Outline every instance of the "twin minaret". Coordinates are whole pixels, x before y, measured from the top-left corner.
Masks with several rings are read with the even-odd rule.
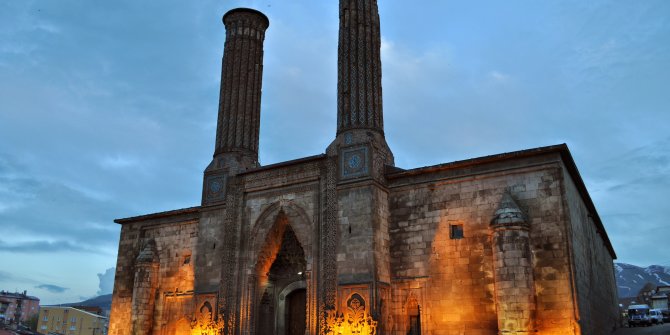
[[[269,19],[259,11],[239,7],[224,14],[223,20],[226,30],[226,38],[222,66],[219,108],[214,158],[205,175],[223,173],[230,175],[259,166],[258,159],[263,59],[263,44],[265,32],[269,25]],[[340,5],[340,21],[338,59],[338,79],[337,134],[339,135],[349,130],[361,129],[370,130],[383,136],[383,125],[380,46],[380,30],[377,0],[341,0]]]
[[[225,201],[228,177],[259,166],[258,157],[263,59],[263,43],[269,23],[268,18],[259,11],[243,8],[229,10],[222,19],[226,29],[226,37],[222,62],[221,81],[215,148],[213,159],[205,171],[202,200],[202,205],[213,205]]]
[[[224,15],[223,20],[226,30],[226,38],[222,63],[220,96],[215,149],[213,166],[207,169],[231,169],[233,174],[240,171],[258,166],[258,157],[261,99],[263,59],[263,43],[265,36],[265,32],[269,25],[269,20],[262,13],[251,9],[242,8],[229,11]]]
[[[338,100],[337,135],[352,129],[369,129],[383,134],[381,66],[380,48],[381,44],[380,33],[380,24],[377,1],[340,0],[340,17],[338,55]]]

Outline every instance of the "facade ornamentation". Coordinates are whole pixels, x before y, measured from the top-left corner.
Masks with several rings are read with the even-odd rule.
[[[376,335],[378,321],[374,320],[372,316],[367,312],[363,300],[359,295],[355,294],[349,301],[345,312],[340,312],[336,310],[328,310],[326,313],[322,331],[322,334],[327,335]]]
[[[198,317],[193,318],[191,322],[191,335],[219,335],[223,333],[224,325],[224,320],[223,315],[219,315],[215,320],[210,310],[202,312]]]

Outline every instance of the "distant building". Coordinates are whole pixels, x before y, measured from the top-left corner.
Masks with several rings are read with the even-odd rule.
[[[27,291],[23,291],[22,293],[12,293],[4,291],[0,291],[0,322],[8,323],[19,322],[24,322],[34,315],[38,313],[39,309],[39,298],[27,295]]]
[[[106,316],[102,308],[98,306],[93,306],[75,305],[71,305],[73,306],[68,306],[80,310],[85,311],[102,316]]]
[[[658,286],[655,294],[651,298],[651,307],[655,309],[659,309],[666,310],[669,308],[670,304],[669,302],[670,298],[670,286]]]
[[[52,306],[42,306],[40,309],[37,331],[42,334],[80,335],[106,335],[107,331],[108,319],[100,315],[70,307]]]

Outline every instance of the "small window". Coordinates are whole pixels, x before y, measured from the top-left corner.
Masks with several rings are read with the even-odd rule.
[[[461,239],[464,237],[463,232],[463,225],[461,224],[457,224],[455,225],[450,225],[450,238],[453,239]]]

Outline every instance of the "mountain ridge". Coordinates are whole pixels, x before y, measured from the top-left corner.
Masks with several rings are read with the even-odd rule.
[[[619,263],[615,262],[614,265],[617,287],[619,298],[635,297],[646,283],[650,283],[656,286],[666,286],[670,285],[670,266],[652,265],[646,267],[642,267],[626,263]]]
[[[112,294],[105,294],[82,301],[78,302],[72,303],[61,304],[61,306],[78,306],[95,307],[99,307],[103,310],[103,314],[108,313],[111,309],[112,298]]]

